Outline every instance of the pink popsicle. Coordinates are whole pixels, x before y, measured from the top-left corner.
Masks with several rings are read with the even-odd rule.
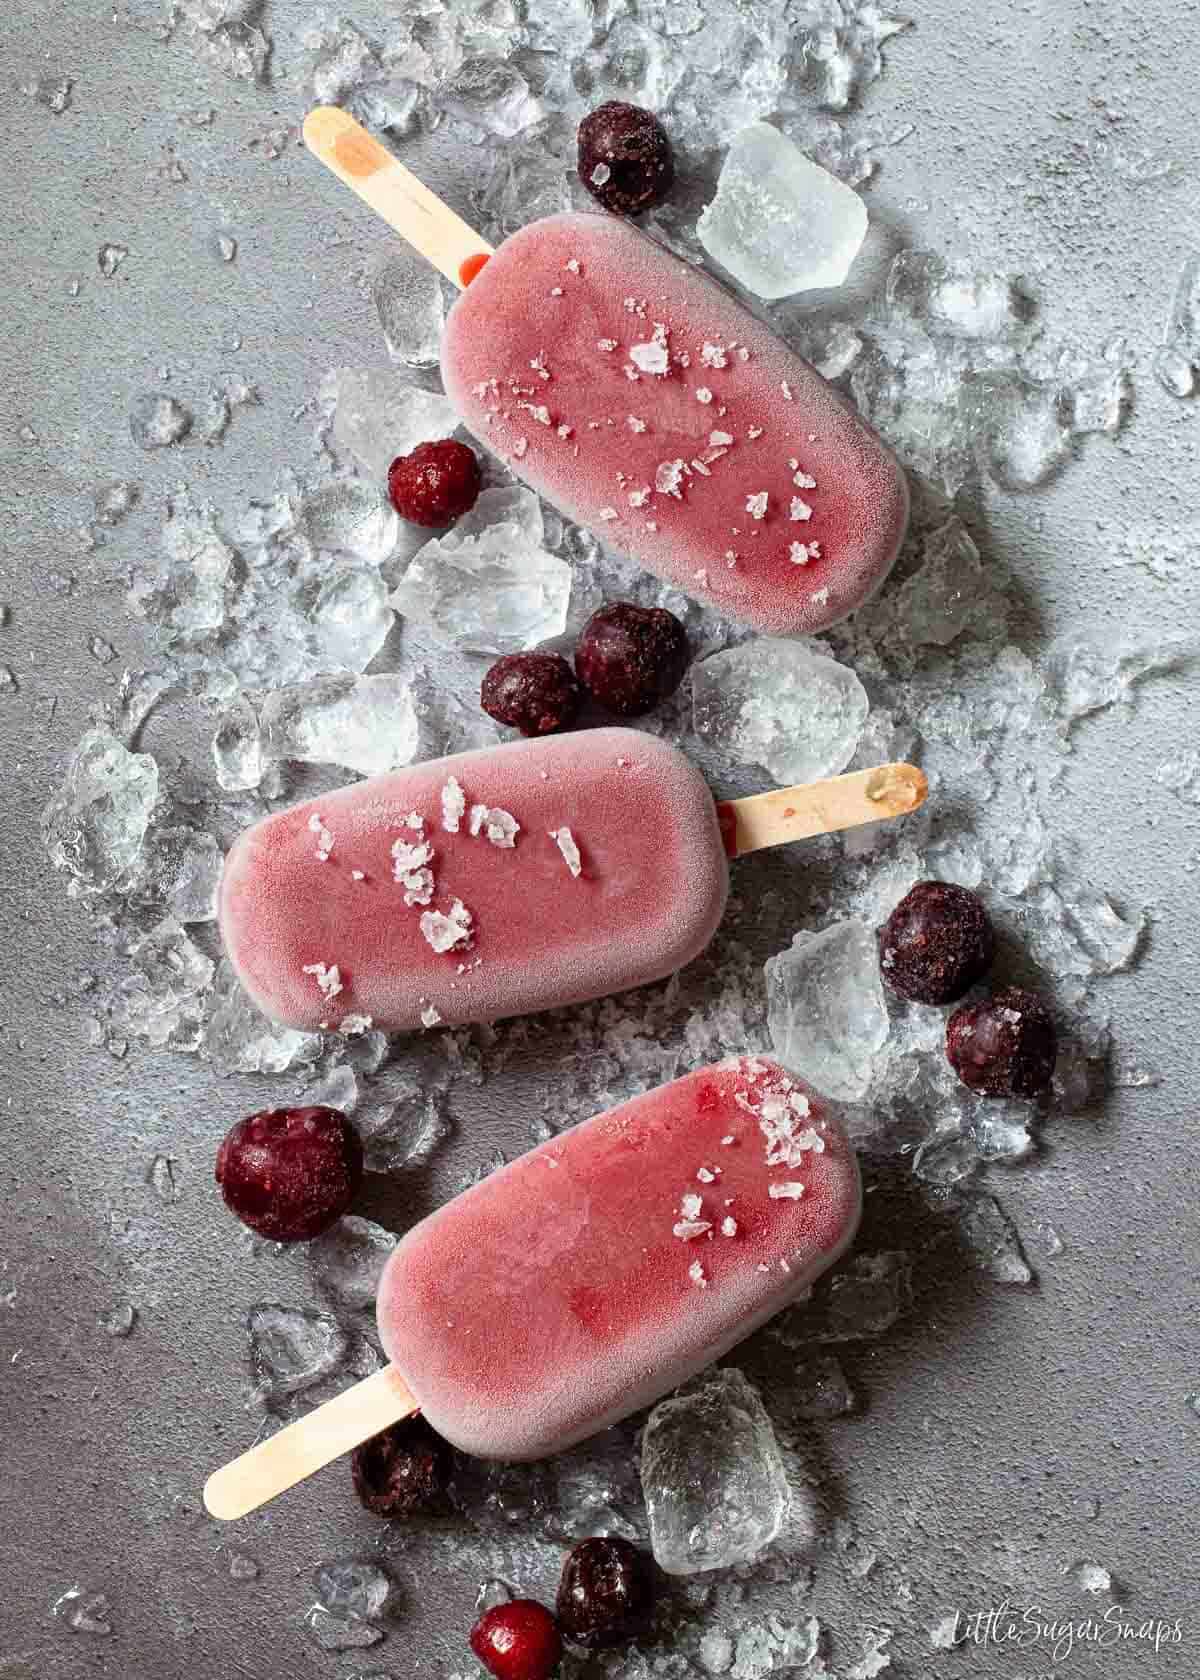
[[[470,430],[535,489],[606,542],[681,589],[768,633],[818,632],[859,607],[887,577],[909,517],[907,483],[895,459],[844,398],[718,285],[615,216],[576,212],[541,219],[507,239],[467,287],[449,314],[441,352],[445,388]]]
[[[247,992],[270,1017],[308,1031],[358,1015],[391,1030],[501,1018],[624,990],[671,974],[706,946],[723,914],[729,876],[713,797],[701,774],[674,748],[644,733],[613,728],[523,742],[429,762],[343,789],[266,818],[245,832],[227,855],[218,913],[226,950]],[[490,816],[472,820],[477,805]]]
[[[462,1450],[486,1457],[529,1460],[562,1450],[657,1398],[718,1357],[795,1298],[846,1249],[858,1225],[861,1189],[853,1151],[821,1099],[771,1061],[743,1057],[694,1073],[603,1114],[526,1154],[423,1220],[400,1242],[381,1279],[376,1305],[383,1346],[434,1427]]]

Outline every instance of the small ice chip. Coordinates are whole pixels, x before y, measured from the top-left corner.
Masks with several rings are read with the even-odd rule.
[[[459,832],[461,820],[466,810],[466,800],[463,790],[455,777],[450,775],[441,791],[442,826],[445,831],[453,833]]]
[[[511,813],[499,808],[492,808],[487,813],[484,825],[484,831],[488,840],[500,849],[515,849],[517,835],[520,831],[520,825]]]
[[[704,366],[714,368],[723,368],[727,366],[727,357],[725,349],[721,346],[706,341],[702,346],[701,353],[701,361]]]
[[[681,1198],[680,1213],[686,1219],[695,1219],[700,1215],[702,1208],[702,1197],[696,1193],[687,1193]]]
[[[798,542],[792,542],[789,546],[789,558],[795,565],[806,565],[813,557],[808,545]]]
[[[651,488],[647,485],[628,493],[628,501],[631,506],[637,508],[646,505],[651,494]]]
[[[733,435],[721,430],[714,430],[710,432],[708,442],[711,447],[728,447],[734,443]]]
[[[423,912],[419,924],[422,935],[436,952],[445,953],[459,946],[469,946],[472,935],[472,915],[459,899],[454,899],[448,915],[433,911]]]
[[[350,1037],[358,1036],[370,1030],[373,1024],[373,1017],[367,1014],[357,1013],[348,1013],[342,1017],[337,1029],[343,1036]]]
[[[655,322],[650,341],[634,344],[630,350],[630,359],[640,371],[652,375],[663,376],[668,372],[669,362],[667,329],[664,324]]]
[[[610,352],[618,348],[618,342],[616,339],[608,338],[603,338],[597,341],[597,348],[603,352]]]
[[[689,1241],[709,1233],[712,1229],[711,1222],[704,1220],[680,1220],[672,1226],[673,1235],[680,1240]]]
[[[702,404],[707,405],[712,403],[714,395],[711,389],[704,386],[696,388],[695,395],[697,400]]]
[[[745,505],[747,510],[756,521],[764,519],[768,505],[768,495],[767,491],[763,491],[749,495]]]
[[[795,522],[808,522],[812,516],[812,507],[799,497],[793,497],[790,502],[789,519]]]
[[[718,1173],[706,1167],[702,1167],[697,1170],[696,1176],[698,1181],[707,1184],[714,1183]]]
[[[611,178],[611,169],[609,165],[601,161],[596,164],[591,173],[590,180],[593,185],[604,186]]]
[[[431,1004],[422,1010],[420,1019],[422,1024],[425,1028],[433,1028],[441,1023],[442,1018],[436,1007]]]
[[[322,962],[304,965],[302,973],[313,975],[324,999],[331,1000],[343,991],[338,964],[328,965]]]
[[[550,836],[555,842],[572,876],[578,878],[582,870],[580,853],[570,828],[565,825],[557,829],[549,831]]]
[[[768,1189],[768,1194],[771,1199],[785,1199],[798,1200],[804,1195],[804,1185],[798,1181],[788,1181],[780,1183],[772,1183]]]
[[[660,463],[656,470],[655,479],[655,487],[660,493],[669,494],[681,499],[681,486],[685,470],[685,463],[681,458],[676,460]]]
[[[695,1261],[689,1267],[688,1274],[693,1283],[702,1288],[707,1288],[707,1279],[701,1262]]]
[[[815,489],[817,486],[814,478],[800,470],[798,470],[794,473],[793,482],[796,487],[802,489]]]
[[[731,1216],[727,1216],[722,1219],[721,1228],[722,1235],[728,1238],[735,1236],[738,1230],[737,1221]]]
[[[627,417],[627,423],[630,429],[636,434],[640,434],[645,432],[647,428],[646,422],[642,419],[630,413]]]
[[[617,509],[610,506],[600,508],[598,517],[605,522],[610,522],[616,520],[619,516]]]

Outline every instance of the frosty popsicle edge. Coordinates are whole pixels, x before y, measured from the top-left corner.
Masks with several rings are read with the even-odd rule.
[[[717,1358],[798,1296],[845,1251],[857,1229],[862,1195],[854,1151],[824,1100],[772,1060],[748,1055],[699,1070],[560,1134],[509,1164],[421,1221],[399,1242],[380,1280],[377,1304],[381,1340],[392,1364],[217,1470],[205,1487],[205,1504],[215,1517],[241,1516],[418,1407],[453,1445],[487,1458],[536,1458],[562,1450],[653,1400]]]
[[[580,212],[546,217],[516,232],[494,252],[476,235],[476,253],[487,247],[487,263],[462,269],[463,223],[457,218],[442,250],[439,227],[413,199],[407,171],[344,113],[312,112],[304,133],[315,154],[465,289],[447,319],[442,350],[443,384],[470,431],[534,489],[613,548],[698,598],[770,634],[813,634],[863,605],[888,576],[908,524],[908,482],[894,457],[848,401],[719,285],[616,216]],[[368,173],[357,177],[337,160],[339,146],[370,159]]]

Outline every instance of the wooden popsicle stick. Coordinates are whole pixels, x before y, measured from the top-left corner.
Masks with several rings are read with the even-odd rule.
[[[464,289],[495,249],[403,165],[387,148],[346,112],[336,107],[318,107],[309,112],[303,124],[303,137],[310,151],[451,281]]]
[[[389,1365],[266,1439],[213,1473],[203,1488],[204,1503],[211,1516],[229,1521],[249,1513],[379,1432],[417,1411],[419,1405],[397,1370]]]
[[[918,767],[903,763],[892,763],[812,783],[772,791],[732,801],[718,802],[718,813],[726,850],[730,858],[795,840],[833,832],[906,814],[922,806],[928,794],[928,779]]]

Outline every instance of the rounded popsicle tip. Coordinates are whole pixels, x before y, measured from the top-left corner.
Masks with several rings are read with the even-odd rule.
[[[928,797],[928,778],[918,767],[905,763],[893,763],[878,767],[869,777],[865,790],[866,798],[876,805],[881,819],[904,814],[918,809]]]
[[[202,1495],[204,1505],[210,1516],[221,1521],[235,1520],[254,1508],[258,1501],[255,1497],[247,1498],[247,1484],[239,1474],[234,1474],[234,1465],[226,1465],[213,1472],[205,1482]]]
[[[352,118],[341,108],[330,106],[318,106],[307,112],[302,125],[302,136],[307,148],[319,154],[331,151],[338,135],[357,126]]]

